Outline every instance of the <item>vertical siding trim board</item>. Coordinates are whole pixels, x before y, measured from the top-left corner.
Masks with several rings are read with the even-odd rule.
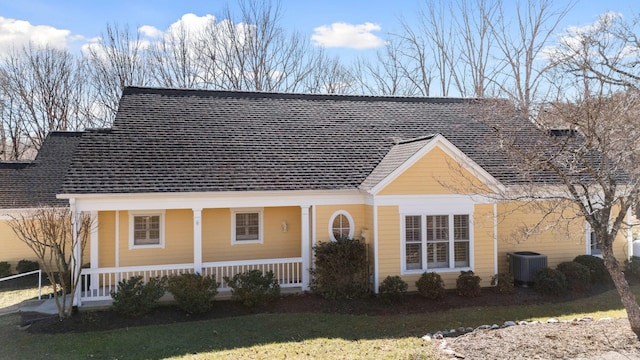
[[[373,233],[374,255],[374,293],[378,294],[379,290],[379,251],[378,246],[379,248],[378,235],[378,207],[374,198],[372,206],[373,206]]]

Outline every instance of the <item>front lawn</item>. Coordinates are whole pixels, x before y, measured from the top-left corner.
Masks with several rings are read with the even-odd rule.
[[[428,332],[465,326],[500,323],[509,320],[525,320],[580,317],[590,315],[596,318],[626,316],[614,290],[597,295],[572,301],[504,306],[473,306],[437,312],[382,315],[378,316],[330,313],[264,313],[191,322],[126,328],[104,331],[52,334],[33,334],[16,328],[22,321],[18,315],[0,316],[0,358],[23,358],[36,359],[113,358],[124,359],[157,358],[197,359],[212,358],[253,358],[257,359],[288,358],[376,358],[437,359],[431,344],[419,339]],[[89,323],[93,321],[90,313],[82,316]],[[635,286],[633,291],[640,292],[640,286]]]

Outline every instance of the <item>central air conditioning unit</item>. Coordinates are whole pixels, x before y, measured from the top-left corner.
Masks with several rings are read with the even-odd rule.
[[[507,253],[508,262],[510,271],[515,281],[525,283],[533,282],[538,271],[543,268],[547,267],[547,256],[531,251],[520,251],[518,252],[511,252]]]

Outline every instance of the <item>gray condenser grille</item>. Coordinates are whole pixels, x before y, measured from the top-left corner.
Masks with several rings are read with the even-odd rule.
[[[533,282],[538,271],[543,268],[547,267],[547,256],[535,252],[527,251],[520,251],[518,252],[511,252],[507,253],[510,271],[515,281],[526,282]]]

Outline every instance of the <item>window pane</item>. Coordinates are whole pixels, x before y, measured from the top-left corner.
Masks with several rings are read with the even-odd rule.
[[[454,215],[454,240],[469,240],[469,215]]]
[[[259,240],[259,213],[236,213],[236,241],[251,240]]]
[[[160,216],[134,216],[134,245],[151,245],[160,244]]]
[[[469,267],[469,241],[456,241],[454,244],[454,251],[455,267]]]
[[[448,220],[448,215],[439,215],[437,216],[427,216],[427,241],[440,241],[449,239]]]
[[[422,269],[422,247],[421,243],[407,243],[406,246],[406,269],[409,270],[418,269]]]
[[[347,217],[343,214],[338,214],[334,219],[332,225],[332,232],[335,239],[348,238],[351,231],[351,225]]]
[[[427,264],[428,268],[449,268],[448,257],[448,242],[433,242],[427,244]]]

